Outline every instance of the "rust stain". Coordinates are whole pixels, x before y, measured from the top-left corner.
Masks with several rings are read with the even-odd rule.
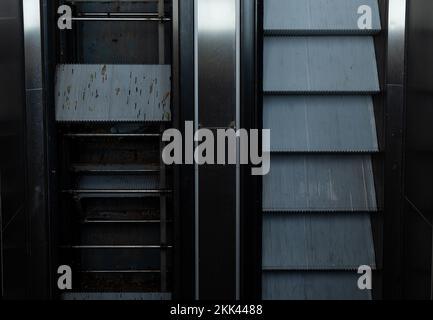
[[[149,93],[150,94],[154,93],[153,92],[153,81],[150,86]]]

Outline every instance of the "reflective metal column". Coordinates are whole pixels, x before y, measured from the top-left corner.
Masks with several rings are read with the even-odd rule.
[[[216,299],[234,299],[238,297],[239,239],[238,178],[238,167],[234,165],[210,165],[196,165],[196,298],[201,300]],[[238,26],[239,0],[195,0],[195,70],[196,86],[195,91],[196,119],[195,123],[196,129],[208,129],[216,136],[216,129],[236,128],[238,124],[239,97],[238,90],[238,54],[239,40],[237,32]]]
[[[385,186],[384,244],[384,298],[402,298],[402,291],[403,237],[403,222],[402,218],[404,205],[403,174],[403,158],[405,115],[405,69],[406,27],[406,0],[389,0],[388,5],[388,33],[386,75],[386,133]]]
[[[27,129],[28,181],[28,202],[29,214],[31,270],[30,275],[31,291],[32,297],[42,299],[48,297],[49,266],[48,249],[48,224],[46,184],[46,150],[45,111],[43,83],[42,31],[41,24],[41,6],[39,0],[23,0],[23,7],[25,74],[26,102]]]

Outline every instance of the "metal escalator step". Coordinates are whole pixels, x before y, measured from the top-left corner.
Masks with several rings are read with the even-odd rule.
[[[160,223],[134,223],[136,224],[121,222],[117,223],[94,223],[82,224],[79,229],[78,233],[76,237],[79,244],[84,245],[138,245],[136,244],[145,245],[159,245],[161,240],[160,235]]]
[[[149,197],[147,198],[94,198],[82,199],[80,203],[80,207],[82,211],[80,219],[91,221],[97,220],[101,221],[120,220],[124,221],[133,220],[160,220],[160,201],[159,197]]]
[[[320,34],[374,34],[380,31],[381,25],[377,0],[264,0],[264,28],[265,34],[282,35],[305,34],[303,35]],[[370,30],[361,30],[358,26],[358,19],[361,17],[358,13],[358,8],[363,5],[367,5],[371,8],[372,18],[372,25]]]
[[[263,222],[263,270],[357,270],[360,265],[367,265],[375,269],[375,258],[370,218],[370,213],[351,213],[325,214],[304,213],[302,214],[265,214]]]
[[[313,94],[322,93],[365,94],[374,93],[380,90],[378,78],[374,44],[372,37],[351,36],[347,37],[327,36],[323,37],[300,37],[264,38],[264,58],[263,91],[268,94],[291,94],[298,93]]]
[[[94,164],[76,164],[72,166],[72,171],[80,173],[89,173],[108,174],[106,173],[116,174],[151,173],[159,172],[160,168],[159,166],[151,165],[127,164],[100,164],[102,165]]]
[[[158,122],[171,120],[171,67],[167,65],[70,65],[57,65],[56,74],[55,103],[56,107],[56,120],[62,122],[110,121],[123,122],[128,121],[132,122],[141,121]]]
[[[263,178],[263,212],[308,212],[312,211],[327,212],[337,211],[346,212],[360,211],[365,212],[376,211],[377,207],[371,159],[369,155],[295,155],[273,154],[271,158],[271,172]]]
[[[360,290],[357,285],[359,277],[356,271],[289,271],[277,272],[271,271],[263,273],[263,291],[262,295],[264,300],[368,300],[372,298],[371,290]]]
[[[378,152],[378,145],[372,98],[368,96],[268,96],[264,98],[263,117],[263,127],[271,130],[271,152]]]
[[[159,175],[89,175],[82,175],[77,178],[77,189],[82,190],[108,190],[112,191],[121,190],[159,190]]]
[[[134,248],[130,247],[121,247],[115,248],[107,246],[105,247],[83,247],[79,248],[73,247],[63,249],[64,253],[69,257],[73,259],[73,264],[77,270],[86,271],[104,270],[117,271],[152,270],[159,271],[160,269],[161,248],[142,248],[138,246]]]
[[[101,301],[123,301],[121,300],[130,301],[139,301],[146,300],[144,301],[153,300],[171,300],[171,293],[154,293],[132,292],[73,292],[71,293],[63,293],[61,297],[62,300],[85,300],[94,301],[92,300]]]
[[[113,272],[111,271],[102,270],[100,271],[83,272],[81,271],[76,272],[75,277],[75,283],[78,283],[74,289],[78,291],[91,292],[137,292],[142,292],[155,293],[160,291],[161,275],[160,271],[154,272],[146,270],[128,271]]]

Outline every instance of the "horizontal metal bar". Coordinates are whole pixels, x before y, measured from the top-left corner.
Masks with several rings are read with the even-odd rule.
[[[308,209],[302,210],[287,210],[273,209],[265,208],[261,211],[265,214],[303,214],[307,213],[316,214],[339,214],[343,213],[352,214],[361,214],[365,213],[372,214],[377,214],[382,212],[382,210],[381,209],[373,210],[335,210],[331,209],[327,210],[317,210],[313,211]]]
[[[138,16],[149,17],[147,16],[155,17],[159,17],[159,15],[157,12],[153,13],[145,13],[141,12],[141,13],[136,12],[132,13],[123,13],[115,12],[117,13],[105,12],[81,12],[76,14],[78,15],[76,16],[114,16],[118,17],[119,16]]]
[[[64,190],[61,192],[66,193],[70,193],[75,194],[79,193],[84,194],[96,194],[94,193],[101,194],[149,194],[154,193],[152,194],[165,193],[170,193],[173,191],[168,189],[166,190]]]
[[[72,246],[61,246],[62,249],[164,249],[168,249],[172,248],[172,246],[162,245],[104,245],[74,245]]]
[[[271,155],[273,154],[277,155],[281,154],[282,155],[286,154],[289,155],[307,155],[311,154],[316,155],[343,155],[348,154],[352,155],[361,154],[361,155],[366,154],[368,155],[373,154],[379,154],[383,153],[383,152],[375,150],[337,150],[317,151],[311,150],[313,151],[293,150],[289,150],[287,151],[270,151]]]
[[[264,272],[343,272],[341,271],[347,272],[358,271],[358,269],[359,268],[350,266],[344,267],[337,266],[332,268],[333,267],[319,267],[310,266],[303,268],[295,267],[279,268],[267,267],[263,267],[262,270]],[[381,269],[374,266],[370,268],[374,271],[380,270]]]
[[[160,171],[160,168],[155,166],[142,166],[142,169],[137,166],[131,166],[123,165],[115,166],[99,165],[101,166],[95,165],[72,165],[72,170],[76,172],[97,173],[156,173]]]
[[[84,220],[83,222],[82,220],[82,224],[143,224],[154,224],[161,223],[161,220]],[[169,220],[168,220],[164,222],[166,223],[170,223],[173,221]]]
[[[123,2],[130,3],[143,2],[147,3],[152,2],[154,3],[160,1],[158,0],[68,0],[68,2],[74,3],[79,2],[77,3],[82,3],[103,2],[109,2],[107,3],[114,2]]]
[[[330,29],[326,30],[320,29],[312,29],[308,30],[306,29],[292,30],[283,29],[279,30],[265,30],[263,33],[265,37],[292,37],[317,36],[363,36],[370,35],[368,36],[376,35],[381,32],[381,29],[359,30],[361,29],[346,30]]]
[[[126,17],[74,17],[70,20],[75,21],[130,21],[135,22],[139,21],[148,22],[167,22],[171,21],[171,18],[163,18],[157,17],[153,18],[149,17],[141,17],[143,18],[137,17],[130,18]]]
[[[302,90],[302,91],[297,90],[289,91],[272,91],[264,90],[263,93],[264,96],[284,96],[303,95],[301,96],[308,95],[340,95],[338,96],[347,95],[362,95],[375,96],[381,93],[379,92],[381,91],[306,91]]]
[[[162,135],[158,134],[96,134],[90,133],[92,134],[67,134],[63,135],[66,137],[75,138],[94,138],[92,137],[101,138],[111,137],[118,138],[125,138],[144,137],[159,137]]]
[[[362,214],[381,215],[383,214],[383,210],[379,208],[377,210],[365,211],[359,210],[355,211],[341,210],[330,210],[312,211],[292,210],[288,211],[280,210],[269,210],[263,209],[262,212],[265,215],[277,215],[275,214],[288,215],[308,214],[315,215],[320,215],[324,214],[325,215],[342,214],[355,215]]]
[[[162,271],[158,270],[84,270],[80,271],[76,271],[79,273],[96,274],[123,273],[129,274],[150,273],[159,273]]]

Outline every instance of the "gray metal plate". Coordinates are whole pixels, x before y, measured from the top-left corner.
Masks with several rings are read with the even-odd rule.
[[[372,98],[368,96],[266,96],[264,100],[263,116],[264,120],[264,128],[271,129],[271,151],[278,152],[296,151],[305,152],[314,151],[345,152],[378,152],[378,145]]]
[[[270,93],[370,93],[379,91],[379,86],[375,53],[373,38],[362,36],[356,37],[350,36],[346,37],[325,36],[321,37],[278,37],[264,38],[264,91]]]
[[[171,121],[171,67],[167,65],[58,65],[56,72],[56,87],[55,91],[56,121]]]
[[[357,270],[360,265],[367,265],[375,269],[375,256],[370,218],[370,214],[354,213],[322,214],[306,213],[302,214],[265,214],[263,222],[263,269],[268,270]]]
[[[263,290],[262,295],[264,300],[372,300],[371,291],[367,290],[359,290],[357,286],[359,275],[354,271],[342,271],[338,272],[332,271],[314,272],[310,271],[306,272],[305,271],[295,272],[289,271],[287,272],[264,272],[263,277]]]
[[[312,211],[349,211],[376,211],[377,207],[372,166],[370,156],[362,155],[295,155],[273,154],[271,158],[271,166],[270,173],[263,178],[263,210],[271,212],[276,211],[286,212],[293,211],[301,211],[305,212]]]
[[[359,32],[375,33],[381,29],[379,10],[377,0],[264,0],[264,26],[265,32],[280,33],[284,34],[293,33],[339,33],[343,32],[350,33],[361,33]],[[360,30],[358,26],[358,20],[360,16],[357,9],[362,5],[368,5],[372,10],[372,30]]]

